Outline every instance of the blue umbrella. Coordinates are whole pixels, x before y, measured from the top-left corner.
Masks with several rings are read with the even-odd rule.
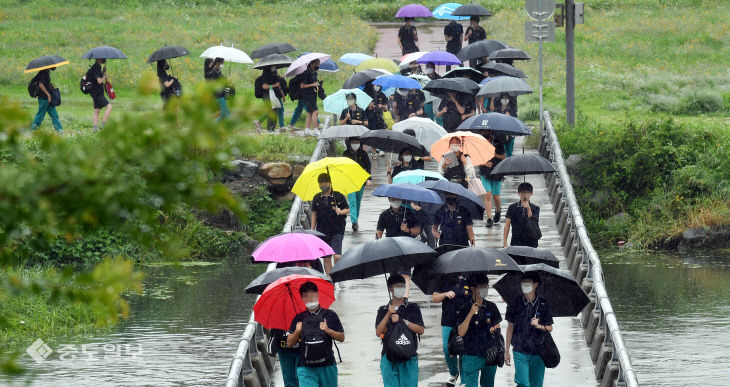
[[[469,16],[453,16],[452,14],[456,8],[460,7],[462,5],[458,3],[445,3],[435,8],[432,12],[433,16],[437,19],[448,20],[462,20],[469,19]]]
[[[356,105],[365,110],[373,99],[370,96],[360,89],[341,89],[336,92],[326,97],[323,102],[323,110],[327,112],[339,115],[344,109],[348,108],[348,104],[346,98],[347,95],[354,93],[356,97]]]
[[[396,75],[389,75],[383,76],[376,78],[373,82],[374,85],[380,85],[384,89],[391,88],[414,89],[422,89],[420,83],[416,80],[409,77],[395,74]]]
[[[461,185],[444,180],[430,180],[417,184],[420,186],[432,190],[437,191],[442,199],[444,198],[446,193],[457,195],[457,203],[468,210],[472,218],[472,219],[483,220],[484,205],[478,196]],[[429,204],[424,206],[424,209],[429,213],[435,213],[441,207]]]
[[[320,64],[320,68],[318,68],[322,71],[329,72],[337,72],[339,71],[339,67],[335,62],[330,59],[327,59],[327,60],[321,63]],[[309,54],[311,53],[309,52],[304,52],[298,56],[298,58],[304,55]]]
[[[346,53],[339,58],[339,61],[346,64],[356,66],[366,60],[374,58],[370,55],[359,53]]]
[[[372,192],[372,196],[389,197],[415,202],[439,204],[443,204],[443,201],[439,195],[433,191],[411,183],[403,183],[399,184],[385,184],[380,186]]]
[[[460,124],[457,128],[457,130],[487,130],[512,135],[532,135],[531,131],[523,122],[518,119],[508,115],[500,113],[493,112],[491,113],[484,113],[470,117]]]
[[[417,169],[419,170],[410,170],[401,172],[393,178],[393,184],[408,183],[417,184],[429,180],[445,180],[445,178],[440,174],[436,172],[423,170]]]

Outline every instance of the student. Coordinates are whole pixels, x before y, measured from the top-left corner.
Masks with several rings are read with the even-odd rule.
[[[171,97],[179,97],[181,93],[180,85],[178,79],[166,73],[170,68],[170,67],[166,60],[157,61],[157,74],[161,89],[161,93],[160,93],[163,104],[163,109],[166,107]]]
[[[431,161],[434,159],[429,155],[419,157],[414,155],[412,163],[413,168],[411,169],[416,169],[425,170],[425,161]],[[414,129],[409,128],[404,130],[403,133],[411,136],[415,138],[416,134]]]
[[[394,100],[393,107],[394,111],[393,118],[398,122],[405,120],[411,117],[423,115],[422,100],[418,94],[407,89],[398,88],[396,93],[393,96]]]
[[[421,231],[421,226],[414,211],[402,206],[403,200],[395,198],[388,198],[391,207],[381,212],[378,220],[376,230],[376,239],[382,238],[384,232],[386,237],[407,236],[414,237],[419,235]]]
[[[457,162],[454,163],[448,153],[443,156],[439,163],[438,172],[444,176],[446,180],[454,183],[461,184],[464,188],[468,187],[467,179],[475,177],[474,167],[469,156],[461,151],[461,140],[457,137],[452,137],[449,142],[450,150]]]
[[[472,290],[472,303],[465,305],[460,314],[460,321],[458,327],[458,334],[463,338],[464,346],[464,354],[462,358],[462,385],[469,387],[494,387],[497,365],[489,366],[485,364],[487,350],[497,344],[501,347],[502,343],[494,336],[496,330],[498,335],[502,318],[496,305],[492,302],[486,300],[489,287],[489,280],[486,274],[469,275],[468,281]]]
[[[225,80],[222,71],[224,64],[224,59],[219,57],[218,57],[211,61],[205,75],[206,80],[213,81]],[[230,87],[224,87],[223,90],[214,93],[216,99],[217,99],[220,109],[220,113],[216,121],[219,121],[227,118],[231,115],[227,105],[226,96],[230,91]]]
[[[368,128],[372,130],[387,129],[387,126],[383,117],[383,112],[388,110],[388,98],[381,90],[381,85],[372,85],[372,81],[368,81],[364,86],[364,90],[373,100],[368,106],[366,110],[366,115],[368,123]]]
[[[56,110],[56,107],[51,104],[52,99],[51,92],[55,87],[55,85],[51,83],[50,71],[55,71],[55,68],[40,70],[31,82],[37,83],[37,88],[38,110],[32,123],[31,130],[37,129],[42,123],[45,117],[46,113],[50,116],[54,128],[58,134],[63,134],[63,129]]]
[[[400,358],[388,350],[387,340],[396,340],[409,341],[403,345],[414,343],[417,349],[418,335],[422,335],[425,329],[420,309],[416,303],[409,302],[406,297],[406,280],[401,274],[391,274],[387,281],[388,290],[393,296],[388,304],[381,306],[378,310],[375,322],[376,330],[376,336],[380,337],[383,342],[380,366],[384,387],[418,387],[418,358],[417,353],[406,359]],[[400,330],[401,335],[395,336],[397,331],[396,324],[405,324],[406,330]]]
[[[530,238],[527,227],[527,222],[533,220],[539,222],[540,207],[529,202],[533,192],[533,188],[531,184],[525,182],[518,185],[518,193],[520,201],[512,204],[508,208],[506,215],[506,219],[503,236],[503,247],[508,247],[507,238],[512,228],[512,237],[509,245],[518,246],[523,246],[538,247],[538,240]]]
[[[343,152],[343,157],[347,157],[358,163],[366,172],[371,173],[371,164],[367,153],[361,147],[360,139],[356,137],[353,137],[346,140],[346,145],[347,149]],[[353,232],[357,232],[359,229],[358,221],[359,215],[359,211],[365,187],[373,184],[370,176],[359,191],[353,192],[347,195],[350,211],[350,217]]]
[[[312,200],[311,209],[311,229],[324,233],[327,236],[322,238],[335,251],[334,262],[338,261],[342,253],[342,246],[347,216],[350,212],[349,206],[347,200],[343,194],[332,190],[331,177],[327,173],[323,173],[318,176],[318,183],[322,192],[316,194]],[[334,264],[329,256],[324,259],[325,272],[328,276]]]
[[[433,248],[437,248],[437,240],[434,236],[430,231],[432,229],[433,219],[432,221],[433,216],[426,211],[423,207],[420,202],[410,202],[410,206],[414,211],[416,215],[418,222],[421,226],[422,231],[421,231],[419,239],[423,242],[425,242],[429,247]]]
[[[460,365],[457,356],[450,356],[448,349],[449,338],[453,329],[455,329],[461,319],[459,318],[459,314],[465,305],[470,305],[472,288],[462,275],[455,279],[444,275],[437,288],[437,291],[433,292],[432,297],[432,302],[442,304],[442,314],[441,318],[442,336],[442,347],[446,362],[450,375],[446,383],[448,387],[455,387],[460,374]]]
[[[458,126],[465,120],[475,114],[473,97],[464,95],[461,93],[450,91],[448,93],[448,98],[442,100],[438,107],[438,111],[435,117],[443,119],[443,127],[448,133],[452,133],[456,131]]]
[[[501,192],[502,178],[495,177],[490,175],[492,171],[498,164],[502,160],[506,158],[504,146],[502,143],[496,140],[494,135],[485,132],[483,135],[495,148],[495,156],[484,165],[480,167],[480,177],[482,184],[485,189],[486,193],[484,200],[487,218],[486,227],[489,228],[500,222],[501,216]],[[492,201],[494,201],[494,216],[492,219]]]
[[[553,332],[553,321],[550,309],[546,301],[541,297],[536,297],[536,291],[540,284],[540,276],[534,272],[523,273],[521,284],[523,296],[519,296],[507,304],[506,319],[508,323],[505,341],[505,364],[510,367],[512,358],[510,354],[510,346],[514,347],[513,352],[515,371],[514,382],[520,387],[542,387],[544,378],[545,366],[537,350],[538,342],[543,332]]]
[[[466,30],[464,37],[464,41],[466,41],[470,44],[486,39],[486,31],[479,25],[480,19],[478,16],[471,16],[470,21],[470,26]],[[480,60],[474,59],[469,61],[470,67],[474,68],[478,67]]]
[[[288,262],[281,262],[276,264],[276,268],[295,267],[301,267],[308,268],[321,272],[319,273],[324,273],[324,269],[320,260],[318,258],[313,260],[294,261]]]
[[[105,65],[107,59],[96,59],[94,63],[87,72],[86,79],[92,83],[92,88],[90,94],[92,98],[94,111],[93,122],[93,132],[103,128],[107,121],[113,106],[107,99],[105,96],[105,88],[104,86],[108,78]],[[106,108],[101,124],[99,126],[99,119],[100,113],[102,108]]]
[[[438,241],[440,245],[444,245],[475,246],[475,238],[473,230],[473,224],[471,216],[467,209],[458,205],[456,194],[446,193],[445,198],[446,204],[439,209],[434,216],[434,221],[431,232]]]
[[[496,112],[504,114],[517,118],[518,111],[517,108],[517,102],[516,97],[512,97],[506,93],[502,93],[499,99],[495,98],[491,98],[490,110]],[[511,157],[513,152],[515,137],[510,135],[505,145],[505,151],[507,157]]]
[[[463,26],[455,20],[451,20],[449,24],[444,27],[444,37],[446,41],[446,51],[457,56],[462,47]],[[446,67],[446,71],[450,70],[452,66],[448,65]]]
[[[365,111],[356,104],[356,96],[353,92],[346,95],[348,107],[342,110],[340,117],[339,124],[341,125],[345,124],[350,125],[359,125],[368,126],[368,120]]]
[[[394,168],[388,167],[386,172],[388,179],[388,183],[391,184],[393,183],[393,179],[401,172],[415,169],[412,163],[413,161],[412,151],[408,148],[403,148],[397,157],[399,162]]]
[[[420,51],[416,44],[418,40],[417,29],[413,25],[415,18],[406,17],[404,25],[400,27],[398,34],[398,44],[402,51],[402,55],[404,55],[415,52]]]
[[[299,343],[299,357],[296,372],[298,379],[299,387],[337,387],[338,372],[332,348],[333,339],[342,343],[345,338],[344,330],[338,317],[334,311],[320,307],[318,300],[318,289],[315,283],[306,282],[299,288],[299,294],[307,309],[303,312],[296,315],[292,321],[290,328],[291,333],[287,337],[287,346],[293,347]]]
[[[276,97],[279,101],[281,107],[274,110],[278,119],[279,128],[284,128],[284,106],[285,98],[288,93],[288,89],[285,79],[278,74],[275,66],[268,66],[263,68],[262,75],[255,80],[255,96],[263,100],[268,109],[267,116],[268,121],[267,126],[267,130],[272,131],[276,128],[276,123],[273,118],[272,106],[270,95],[270,90],[273,89]]]
[[[307,113],[305,123],[305,134],[319,135],[318,114],[317,100],[320,83],[318,80],[318,71],[320,67],[320,61],[316,59],[308,64],[307,68],[302,75],[300,90],[300,99],[303,103]]]

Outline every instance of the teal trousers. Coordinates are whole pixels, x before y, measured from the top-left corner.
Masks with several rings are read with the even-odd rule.
[[[312,367],[297,367],[297,375],[300,387],[337,387],[338,383],[338,371],[336,365],[330,365],[332,366]]]
[[[513,357],[515,369],[515,376],[514,380],[518,387],[542,387],[544,378],[545,366],[540,356],[525,354],[517,351],[513,351]]]
[[[498,366],[487,366],[485,362],[486,358],[477,356],[463,355],[462,358],[462,365],[463,371],[461,375],[461,382],[467,386],[465,387],[494,387],[494,383],[497,367]]]
[[[384,387],[418,387],[418,360],[417,356],[414,356],[407,361],[395,363],[390,362],[384,354],[381,358],[380,366]]]

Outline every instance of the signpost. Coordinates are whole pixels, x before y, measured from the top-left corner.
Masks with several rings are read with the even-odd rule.
[[[526,0],[525,7],[528,16],[534,20],[525,22],[525,41],[530,42],[538,41],[539,45],[539,122],[541,131],[543,127],[543,41],[555,41],[555,22],[547,20],[552,17],[555,10],[555,4],[554,0]]]

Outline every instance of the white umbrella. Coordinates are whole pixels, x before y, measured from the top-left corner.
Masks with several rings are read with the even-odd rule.
[[[294,61],[288,68],[285,77],[291,77],[297,75],[305,71],[310,62],[319,59],[320,63],[325,61],[329,59],[330,55],[325,54],[321,53],[309,53],[301,56]]]
[[[420,52],[415,52],[404,55],[401,59],[400,64],[399,62],[399,67],[403,69],[408,68],[411,63],[419,59],[424,55],[428,53],[429,52],[422,52],[418,51]]]
[[[240,50],[233,47],[221,46],[214,46],[207,49],[199,56],[201,57],[214,59],[219,57],[222,58],[226,61],[236,63],[253,64],[252,60],[245,52]]]
[[[407,129],[413,129],[416,135],[417,141],[428,149],[438,140],[448,133],[444,128],[428,118],[416,117],[412,117],[394,124],[392,129],[399,132],[403,132]]]

